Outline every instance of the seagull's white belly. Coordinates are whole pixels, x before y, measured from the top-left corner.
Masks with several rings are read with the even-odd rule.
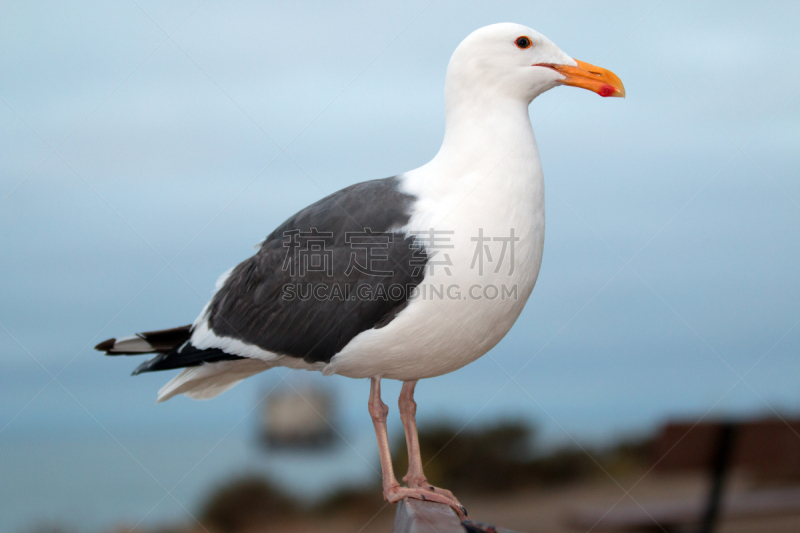
[[[540,268],[544,238],[544,202],[541,172],[537,167],[533,177],[528,171],[523,182],[497,188],[496,183],[466,180],[462,194],[447,198],[430,206],[421,205],[406,229],[412,232],[423,232],[422,237],[430,240],[430,229],[435,228],[436,245],[428,248],[429,257],[425,278],[407,307],[384,328],[366,330],[354,338],[322,371],[326,374],[338,374],[354,378],[375,377],[403,380],[420,379],[449,373],[479,358],[497,344],[513,326],[532,291]]]
[[[511,328],[521,312],[533,288],[533,280],[521,275],[494,283],[481,279],[455,279],[426,281],[425,296],[420,292],[418,297],[386,327],[366,331],[357,336],[331,362],[323,371],[358,378],[378,376],[401,380],[420,379],[449,373],[477,359],[497,344]]]

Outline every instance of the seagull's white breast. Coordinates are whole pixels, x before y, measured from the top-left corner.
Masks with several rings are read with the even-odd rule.
[[[443,150],[432,162],[401,177],[404,189],[418,198],[405,231],[419,235],[425,242],[429,257],[425,278],[408,306],[385,327],[362,332],[334,357],[324,371],[356,378],[377,376],[401,380],[419,379],[450,373],[482,356],[500,341],[516,321],[533,289],[541,264],[544,239],[544,189],[541,166],[530,123],[526,120],[527,130],[522,126],[523,139],[514,145],[487,146],[485,152],[468,157]]]

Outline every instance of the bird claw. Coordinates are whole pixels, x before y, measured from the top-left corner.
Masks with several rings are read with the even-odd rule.
[[[461,521],[467,518],[467,514],[466,510],[449,490],[441,489],[428,485],[425,487],[403,487],[399,485],[386,488],[384,491],[384,498],[391,503],[395,503],[403,499],[408,498],[416,499],[424,501],[430,501],[450,506],[456,513]]]
[[[428,490],[444,496],[457,502],[458,500],[450,490],[444,489],[430,485],[427,485],[426,489]]]
[[[457,501],[457,499],[451,491],[431,485],[424,476],[409,479],[407,474],[402,480],[407,482],[408,487],[423,489],[443,495],[448,498]]]

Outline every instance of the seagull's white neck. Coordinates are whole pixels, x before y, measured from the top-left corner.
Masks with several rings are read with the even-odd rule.
[[[477,95],[462,95],[458,98],[452,97],[445,99],[446,119],[445,135],[440,153],[443,157],[455,150],[460,152],[466,150],[470,153],[477,155],[499,150],[504,152],[520,147],[524,148],[534,142],[532,128],[528,113],[528,104],[519,100],[506,98],[483,98]]]
[[[453,94],[454,91],[446,91],[445,105],[446,113],[446,127],[442,146],[432,161],[418,170],[426,170],[418,177],[426,182],[417,185],[435,196],[447,194],[449,189],[469,175],[481,180],[498,181],[497,185],[501,187],[508,185],[510,181],[534,179],[542,176],[538,152],[528,112],[528,103],[520,100],[499,97],[495,95],[465,94]],[[515,169],[514,176],[508,174],[507,169]]]

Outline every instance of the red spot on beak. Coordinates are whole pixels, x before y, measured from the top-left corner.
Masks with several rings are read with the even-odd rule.
[[[599,89],[598,94],[603,97],[608,97],[613,95],[616,91],[616,90],[613,86],[609,85],[604,85]]]

